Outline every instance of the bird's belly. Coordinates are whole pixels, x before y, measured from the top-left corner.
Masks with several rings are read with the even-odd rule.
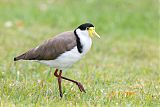
[[[72,64],[73,64],[79,60],[80,60],[83,55],[84,54],[80,54],[77,49],[77,46],[73,48],[73,49],[62,54],[60,56],[53,60],[46,60],[40,61],[40,62],[45,64],[51,67],[54,67],[60,69],[64,69],[72,66]]]

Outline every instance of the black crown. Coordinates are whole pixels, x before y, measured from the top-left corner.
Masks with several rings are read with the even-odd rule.
[[[89,27],[94,27],[93,24],[89,23],[87,23],[80,25],[78,28],[81,30],[85,30]]]

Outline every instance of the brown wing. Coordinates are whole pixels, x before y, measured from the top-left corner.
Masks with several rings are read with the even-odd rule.
[[[70,32],[65,32],[60,34],[53,38],[46,41],[37,47],[32,49],[25,53],[19,56],[14,58],[14,61],[21,60],[19,59],[26,60],[52,60],[56,58],[60,55],[66,51],[68,51],[72,49],[77,45],[76,40],[76,36],[75,38],[74,32],[68,31]]]

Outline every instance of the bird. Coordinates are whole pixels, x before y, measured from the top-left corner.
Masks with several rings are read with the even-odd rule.
[[[86,92],[83,86],[80,82],[62,76],[62,71],[69,68],[75,63],[81,59],[82,57],[86,55],[86,54],[90,49],[92,45],[92,38],[96,36],[96,37],[100,38],[100,36],[96,33],[94,24],[89,23],[86,23],[79,25],[75,30],[67,31],[59,34],[47,40],[46,40],[36,47],[34,48],[32,48],[22,54],[21,54],[18,56],[14,57],[14,61],[25,60],[31,61],[35,61],[46,65],[52,68],[55,68],[54,75],[56,78],[57,76],[59,90],[59,94],[62,99],[63,94],[62,93],[62,87],[61,85],[62,79],[75,83],[78,87],[81,92]]]

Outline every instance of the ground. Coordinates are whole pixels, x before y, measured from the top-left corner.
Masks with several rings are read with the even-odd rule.
[[[80,107],[89,106],[128,106],[126,107],[135,106],[160,106],[160,50],[159,25],[158,0],[88,0],[84,1],[70,0],[10,0],[1,0],[0,3],[0,106],[70,106],[76,106]],[[86,93],[81,93],[78,89],[76,85],[63,80],[62,88],[64,96],[61,100],[59,96],[57,80],[53,75],[54,69],[53,67],[50,74],[50,68],[35,62],[24,62],[22,61],[14,63],[13,61],[13,57],[31,48],[36,46],[43,41],[54,36],[55,35],[64,31],[70,30],[74,30],[76,27],[85,22],[91,22],[96,26],[96,30],[101,37],[101,39],[93,38],[93,46],[89,53],[79,62],[65,72],[63,72],[63,76],[71,78],[81,82],[84,86],[86,90]]]

